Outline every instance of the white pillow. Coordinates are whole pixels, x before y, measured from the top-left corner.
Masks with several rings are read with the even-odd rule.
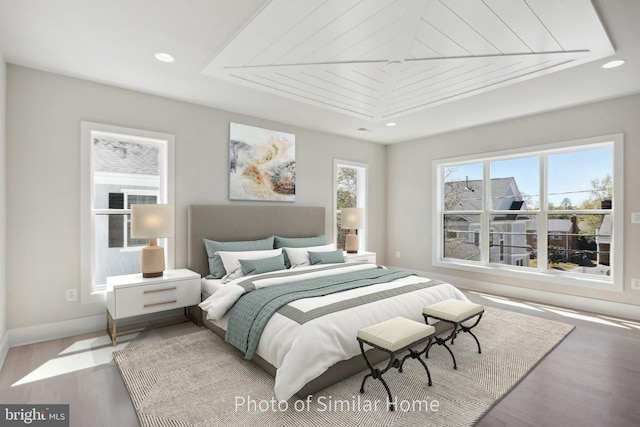
[[[331,243],[326,245],[309,247],[299,248],[290,248],[286,247],[284,248],[286,252],[290,262],[291,268],[301,266],[311,265],[308,252],[327,252],[335,250],[335,244]]]
[[[224,267],[227,273],[222,279],[222,283],[227,283],[244,275],[239,260],[256,259],[268,258],[276,256],[282,253],[282,248],[271,250],[249,251],[234,252],[222,251],[217,251],[216,253],[221,259]]]

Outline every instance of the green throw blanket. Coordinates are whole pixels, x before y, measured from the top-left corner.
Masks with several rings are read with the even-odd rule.
[[[368,270],[344,273],[267,287],[254,290],[242,296],[233,307],[230,314],[225,340],[244,352],[246,360],[252,358],[259,342],[262,333],[269,319],[282,307],[289,303],[299,299],[323,296],[352,289],[391,281],[413,275],[409,272],[380,268]]]

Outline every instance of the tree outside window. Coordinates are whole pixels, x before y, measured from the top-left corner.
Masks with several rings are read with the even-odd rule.
[[[335,196],[336,218],[336,245],[338,249],[344,249],[345,241],[349,230],[341,228],[341,209],[348,208],[365,207],[366,203],[366,165],[351,162],[335,160],[335,184],[336,192]],[[366,248],[365,229],[355,231],[359,235],[360,247],[363,251]],[[368,214],[365,209],[365,216]]]

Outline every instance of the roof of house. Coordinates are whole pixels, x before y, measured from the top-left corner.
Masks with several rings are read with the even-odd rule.
[[[146,144],[134,142],[103,138],[94,138],[93,142],[94,146],[94,170],[97,172],[103,172],[129,174],[150,175],[155,176],[159,175],[159,159],[158,147]]]
[[[445,203],[450,203],[450,208],[447,210],[482,210],[482,202],[484,180],[465,180],[463,181],[453,181],[445,182]],[[522,201],[522,196],[514,177],[508,177],[506,178],[494,178],[490,180],[492,203],[492,209],[497,210],[509,210],[513,202]],[[518,210],[522,207],[518,206]]]
[[[569,233],[572,227],[572,223],[570,219],[547,219],[547,228],[548,232],[556,232]],[[530,221],[527,225],[527,231],[537,231],[537,221]]]

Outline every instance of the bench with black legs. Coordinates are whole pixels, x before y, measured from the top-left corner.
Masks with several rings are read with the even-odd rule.
[[[428,359],[431,346],[435,344],[445,347],[448,351],[453,359],[454,369],[458,369],[455,357],[447,343],[450,339],[452,346],[459,332],[464,332],[468,333],[475,339],[478,349],[478,353],[481,353],[481,347],[478,339],[471,330],[473,328],[478,325],[484,312],[484,306],[467,301],[463,301],[454,299],[450,299],[427,306],[423,310],[424,319],[427,324],[430,318],[449,323],[453,325],[451,332],[448,337],[442,338],[436,336],[426,350],[426,356]],[[470,326],[465,325],[462,323],[475,318],[475,322]]]
[[[364,359],[371,372],[364,377],[359,391],[363,394],[366,381],[369,377],[380,380],[388,393],[389,410],[394,411],[394,403],[389,387],[382,376],[392,367],[396,368],[401,372],[406,359],[410,358],[417,359],[427,372],[429,386],[433,385],[428,367],[421,357],[428,349],[435,332],[435,327],[401,317],[397,317],[368,327],[360,329],[357,334],[357,338]],[[373,366],[368,359],[364,348],[365,344],[383,351],[389,353],[389,361],[386,367],[381,370]],[[424,349],[418,352],[413,349],[424,341],[429,341]],[[395,355],[408,349],[409,353],[400,361]]]

